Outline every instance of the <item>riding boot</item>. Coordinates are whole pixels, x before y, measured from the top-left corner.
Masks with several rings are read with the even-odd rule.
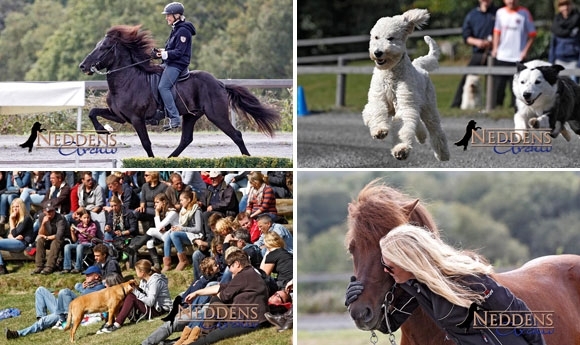
[[[195,342],[199,337],[201,333],[201,329],[199,326],[195,326],[191,331],[188,336],[188,338],[181,344],[186,345],[191,344]]]
[[[161,273],[164,273],[170,270],[171,270],[171,265],[172,261],[170,255],[169,257],[165,257],[164,255],[163,260],[163,268],[161,271]]]
[[[156,248],[148,248],[148,251],[151,257],[151,258],[153,265],[153,266],[158,272],[161,271],[160,261],[157,252]]]
[[[175,270],[180,271],[184,270],[189,264],[189,262],[186,254],[184,253],[179,253],[177,254],[179,261],[179,262],[175,269]]]
[[[178,341],[173,344],[175,345],[182,345],[187,339],[192,331],[192,328],[186,326],[182,332],[182,333]]]

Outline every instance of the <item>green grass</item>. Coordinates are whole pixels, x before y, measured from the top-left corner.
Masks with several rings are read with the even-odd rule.
[[[34,264],[30,262],[24,264],[11,262],[7,265],[10,273],[0,278],[0,303],[1,309],[12,307],[21,310],[21,316],[14,318],[2,320],[0,344],[6,344],[4,333],[4,328],[17,329],[23,329],[36,321],[34,302],[34,292],[37,287],[42,286],[56,290],[73,287],[74,283],[82,281],[83,275],[65,275],[53,274],[48,276],[30,275]],[[139,344],[158,327],[163,323],[159,318],[151,321],[143,321],[136,324],[126,324],[119,330],[110,334],[95,335],[96,331],[100,328],[101,324],[79,327],[75,336],[77,344],[87,345],[124,344]],[[292,332],[279,333],[273,327],[253,332],[247,335],[225,340],[218,343],[220,345],[265,344],[266,345],[288,345],[292,343]],[[64,344],[69,343],[69,331],[62,331],[49,329],[42,332],[33,334],[10,341],[9,344]],[[167,274],[169,279],[171,296],[175,296],[186,289],[192,279],[190,270],[179,272],[170,270]],[[123,276],[134,275],[134,271],[124,271]],[[179,337],[179,333],[175,333],[171,338]]]
[[[335,109],[336,79],[336,74],[306,74],[297,76],[297,85],[303,87],[306,100],[309,111],[314,112],[327,112]],[[474,110],[462,110],[450,107],[461,77],[460,75],[445,75],[433,74],[430,77],[435,87],[439,112],[445,117],[456,117],[473,114]],[[344,110],[355,112],[361,112],[367,101],[367,94],[371,79],[371,75],[353,74],[346,75],[346,93]],[[514,110],[502,108],[502,109],[493,110],[487,115],[492,118],[511,118]],[[371,62],[361,61],[350,63],[351,66],[372,66]],[[461,61],[457,61],[453,63],[441,63],[447,65],[465,66],[467,62]],[[506,93],[506,100],[511,96],[511,91]]]

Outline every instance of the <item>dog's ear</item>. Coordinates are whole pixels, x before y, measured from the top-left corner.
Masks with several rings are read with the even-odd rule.
[[[527,68],[528,67],[523,64],[519,62],[516,62],[517,72],[521,72],[523,70]]]
[[[402,14],[403,18],[408,22],[406,29],[407,35],[411,34],[415,28],[419,29],[428,22],[430,16],[429,12],[425,9],[412,9],[407,11]]]
[[[558,78],[558,74],[562,69],[563,71],[564,67],[560,65],[554,65],[550,66],[541,66],[536,68],[541,72],[545,79],[550,85],[554,85],[557,82]]]

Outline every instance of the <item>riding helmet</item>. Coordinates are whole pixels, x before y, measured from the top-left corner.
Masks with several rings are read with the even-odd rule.
[[[181,3],[177,2],[173,2],[166,5],[162,13],[163,14],[178,14],[183,15],[184,13],[184,7]]]

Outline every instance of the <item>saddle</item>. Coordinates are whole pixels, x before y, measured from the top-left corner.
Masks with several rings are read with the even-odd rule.
[[[162,73],[155,73],[148,76],[151,89],[153,95],[157,106],[157,110],[155,115],[151,119],[147,119],[146,123],[152,125],[158,125],[160,121],[165,118],[165,109],[163,101],[160,94],[158,90],[158,85],[160,81]],[[177,84],[186,80],[190,77],[190,72],[188,69],[184,69],[178,77],[176,83],[172,86],[171,91],[174,100],[176,100],[177,94],[177,90],[176,88]]]

